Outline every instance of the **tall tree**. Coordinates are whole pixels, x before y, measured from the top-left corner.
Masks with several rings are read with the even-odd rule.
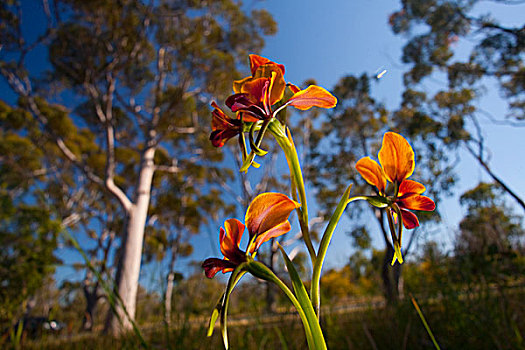
[[[89,180],[111,195],[118,203],[126,216],[116,277],[116,291],[123,302],[117,306],[116,317],[109,318],[108,327],[113,332],[130,329],[135,313],[138,283],[145,229],[149,208],[156,205],[156,199],[169,175],[188,171],[206,179],[201,163],[202,159],[220,159],[220,155],[213,152],[201,127],[209,124],[208,109],[209,96],[223,97],[231,88],[224,77],[231,77],[249,52],[261,50],[264,35],[275,33],[276,26],[268,12],[255,10],[247,15],[237,1],[173,1],[145,2],[132,0],[91,2],[72,0],[42,1],[41,14],[17,1],[3,2],[0,6],[3,25],[1,31],[0,72],[18,98],[19,105],[30,113],[40,125],[40,131],[61,151],[57,155],[74,165]],[[45,57],[49,60],[40,66],[30,62],[36,58]],[[32,23],[29,29],[23,23]]]

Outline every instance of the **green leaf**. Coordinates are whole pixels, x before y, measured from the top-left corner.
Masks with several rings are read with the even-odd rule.
[[[224,292],[219,299],[212,313],[207,334],[208,337],[212,335],[213,333],[215,324],[220,314],[223,307],[224,299],[226,292]],[[244,274],[244,272],[238,275],[236,279],[233,283],[233,289]]]
[[[220,311],[222,308],[223,303],[225,294],[223,293],[217,303],[212,313],[210,320],[208,329],[207,334],[208,337],[212,336],[214,330],[215,324],[220,314]]]
[[[311,301],[300,277],[292,262],[287,255],[281,245],[278,245],[286,264],[292,283],[293,288],[298,301],[305,313],[305,315],[311,330],[315,349],[327,349],[323,334],[316,314]],[[309,344],[310,348],[313,347]]]
[[[347,205],[352,185],[349,185],[343,195],[330,220],[321,240],[316,261],[315,262],[313,269],[311,285],[311,289],[312,301],[318,313],[319,312],[320,302],[320,280],[321,272],[324,260],[335,229]]]

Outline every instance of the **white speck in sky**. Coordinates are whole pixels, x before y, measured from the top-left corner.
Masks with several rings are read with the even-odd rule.
[[[382,69],[377,75],[376,73],[376,79],[379,79],[383,77],[387,72],[387,70],[386,69]]]

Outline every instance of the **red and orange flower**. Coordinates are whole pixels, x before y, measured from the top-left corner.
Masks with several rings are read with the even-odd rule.
[[[225,221],[224,228],[220,228],[220,246],[221,252],[225,259],[209,258],[204,261],[202,265],[208,278],[212,278],[217,272],[221,271],[224,273],[233,271],[238,266],[247,260],[247,256],[254,256],[256,252],[262,244],[272,238],[280,236],[290,231],[291,227],[288,217],[292,211],[300,206],[300,204],[279,193],[263,193],[255,198],[247,209],[245,220],[246,226],[236,219],[230,219]],[[249,236],[249,243],[246,251],[242,251],[239,247],[241,239],[246,227],[248,228]]]
[[[382,146],[378,155],[380,165],[369,157],[362,158],[356,164],[356,168],[366,181],[378,189],[378,198],[387,208],[388,222],[400,215],[404,228],[412,229],[420,225],[417,216],[409,210],[433,211],[435,207],[433,200],[423,195],[425,188],[423,184],[407,179],[413,174],[415,166],[415,156],[412,148],[404,137],[394,132],[388,132],[384,134]],[[391,231],[395,254],[392,264],[397,259],[401,264],[403,261],[400,248],[401,242],[401,225],[397,235],[391,224]],[[391,195],[387,194],[387,181],[392,182],[393,188]]]
[[[315,85],[311,85],[306,90],[301,90],[294,85],[286,83],[284,79],[285,69],[283,65],[278,64],[258,55],[250,55],[250,64],[252,76],[234,82],[233,87],[235,94],[229,97],[226,101],[226,105],[234,112],[239,112],[243,114],[243,119],[247,121],[266,120],[273,118],[281,109],[287,106],[293,106],[302,110],[306,110],[312,107],[331,108],[336,105],[337,99],[325,89]],[[285,91],[286,85],[288,85],[294,94],[286,103],[279,107],[276,111],[272,111],[272,106],[283,99]]]
[[[302,90],[292,84],[287,84],[284,78],[285,68],[282,64],[278,64],[266,58],[253,54],[249,56],[252,75],[233,83],[234,94],[228,97],[225,102],[232,112],[237,113],[237,119],[241,122],[255,123],[259,121],[268,121],[275,117],[284,107],[291,106],[301,110],[306,110],[312,107],[331,108],[336,105],[337,99],[324,88],[314,85]],[[239,128],[236,123],[232,123],[230,118],[227,125],[222,121],[226,118],[224,113],[218,108],[216,104],[212,103],[214,120],[221,119],[220,126],[213,129],[214,134],[210,137],[215,146],[220,147],[230,138],[236,135]],[[294,95],[274,111],[272,107],[283,99],[287,85]]]

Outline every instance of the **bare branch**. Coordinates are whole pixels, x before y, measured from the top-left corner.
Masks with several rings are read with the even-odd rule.
[[[156,127],[159,121],[160,117],[160,108],[159,104],[162,92],[164,87],[166,74],[165,59],[166,47],[159,47],[157,55],[157,72],[155,90],[155,104],[152,117],[150,128],[151,133]]]
[[[525,202],[498,177],[494,173],[488,164],[483,160],[482,154],[476,153],[472,147],[466,142],[463,143],[469,152],[478,162],[482,167],[494,181],[498,183],[508,194],[516,200],[521,207],[525,210]]]
[[[242,196],[238,195],[229,184],[225,183],[227,182],[219,176],[216,171],[210,171],[211,176],[212,176],[215,181],[219,182],[219,185],[239,204],[237,205],[243,206],[244,202]]]
[[[74,213],[70,215],[62,220],[62,227],[66,228],[72,226],[78,222],[81,218],[81,217],[78,213]]]
[[[155,165],[155,171],[159,171],[168,173],[173,174],[179,173],[181,170],[178,166],[174,165],[169,166],[165,165]]]
[[[498,119],[492,115],[492,114],[485,110],[478,108],[477,107],[477,112],[481,113],[484,116],[491,122],[497,125],[506,125],[514,127],[525,127],[525,121],[515,121],[502,119]]]

